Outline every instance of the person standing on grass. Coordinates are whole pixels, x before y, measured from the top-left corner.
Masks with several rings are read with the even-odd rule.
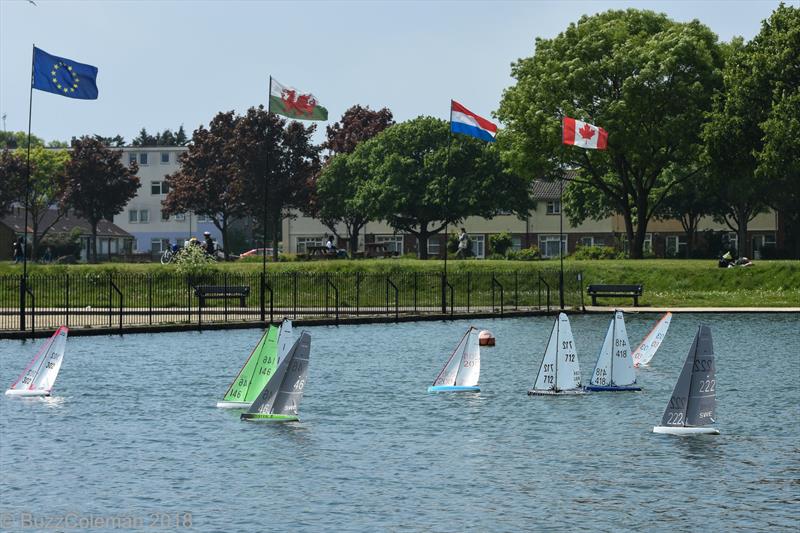
[[[469,242],[469,238],[464,227],[461,228],[461,233],[458,238],[458,244],[457,257],[461,259],[465,259],[468,255]]]
[[[15,240],[12,246],[14,262],[15,264],[24,261],[24,252],[25,254],[23,240],[20,236],[16,241]]]

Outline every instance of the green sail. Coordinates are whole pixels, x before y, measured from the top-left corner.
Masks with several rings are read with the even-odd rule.
[[[277,365],[277,344],[279,332],[279,328],[271,325],[262,337],[226,393],[223,401],[240,402],[252,402],[257,397],[268,380],[274,372]]]

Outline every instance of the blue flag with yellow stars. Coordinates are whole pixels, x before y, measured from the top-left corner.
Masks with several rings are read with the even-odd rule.
[[[98,71],[97,67],[76,62],[69,59],[54,56],[34,47],[32,87],[39,90],[53,93],[72,98],[83,99],[98,99],[98,89],[96,83],[96,79]]]

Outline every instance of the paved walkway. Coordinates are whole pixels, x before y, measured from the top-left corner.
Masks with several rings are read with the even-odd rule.
[[[676,313],[800,313],[800,307],[633,307],[591,306],[586,306],[586,312],[604,312],[617,309],[627,313],[646,313],[650,312],[657,313],[671,312]]]

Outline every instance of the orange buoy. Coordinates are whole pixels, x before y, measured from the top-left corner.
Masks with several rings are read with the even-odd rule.
[[[482,346],[490,346],[488,347],[495,346],[496,341],[494,335],[490,331],[486,330],[482,330],[479,334],[479,345]]]

